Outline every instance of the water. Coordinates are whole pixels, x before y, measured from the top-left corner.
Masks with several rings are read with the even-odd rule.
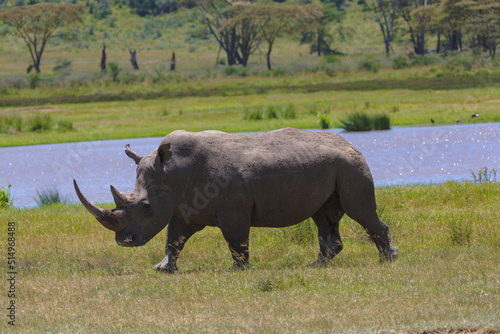
[[[467,125],[397,128],[387,131],[356,133],[339,133],[362,152],[366,158],[373,174],[376,186],[423,183],[440,183],[450,180],[472,180],[471,170],[476,173],[483,167],[500,169],[500,123]],[[11,190],[14,196],[14,205],[19,207],[34,206],[36,191],[54,186],[71,201],[77,201],[72,184],[73,179],[77,180],[82,191],[92,202],[112,202],[112,196],[109,190],[110,183],[122,191],[129,192],[134,188],[136,164],[124,154],[124,146],[129,143],[133,150],[143,155],[148,154],[159,145],[161,138],[145,138],[141,139],[113,140],[77,143],[0,148],[0,188],[12,184]]]

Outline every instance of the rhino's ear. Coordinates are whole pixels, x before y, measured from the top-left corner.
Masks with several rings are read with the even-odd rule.
[[[166,161],[170,159],[172,155],[172,152],[170,151],[171,145],[170,143],[162,143],[158,148],[157,153],[156,162],[160,164],[162,164]]]

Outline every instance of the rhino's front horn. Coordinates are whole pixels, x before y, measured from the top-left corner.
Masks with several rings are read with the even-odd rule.
[[[75,190],[79,199],[87,210],[106,228],[115,231],[117,228],[117,222],[114,211],[109,210],[100,208],[88,201],[85,197],[81,192],[75,180],[73,180]]]
[[[110,187],[115,203],[117,207],[125,207],[132,204],[132,201],[128,195],[120,191],[119,191],[111,185]]]
[[[135,161],[136,164],[139,164],[140,161],[143,157],[132,150],[131,149],[129,144],[126,145],[126,150],[125,152],[127,156],[128,156]]]

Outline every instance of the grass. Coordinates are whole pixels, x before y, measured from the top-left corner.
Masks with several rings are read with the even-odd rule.
[[[25,333],[52,332],[138,333],[151,332],[317,332],[374,333],[384,331],[414,331],[467,328],[500,330],[499,276],[500,246],[498,239],[500,232],[498,205],[500,198],[500,185],[496,183],[447,183],[440,185],[378,188],[376,192],[382,218],[389,224],[394,242],[399,248],[399,259],[391,264],[379,264],[377,252],[358,224],[345,217],[340,225],[345,247],[330,266],[319,268],[310,267],[318,251],[315,225],[310,221],[285,229],[251,229],[250,256],[253,268],[247,271],[228,271],[232,259],[219,229],[207,228],[193,237],[188,243],[179,260],[180,273],[176,275],[157,274],[151,267],[163,258],[165,231],[142,247],[130,249],[117,247],[113,233],[102,228],[81,205],[57,205],[41,208],[0,210],[0,221],[15,221],[18,241],[19,305],[18,329]],[[453,221],[468,226],[467,243],[454,242],[455,234],[450,227]],[[0,328],[7,330],[5,320]]]
[[[66,198],[60,193],[56,186],[55,186],[47,188],[39,189],[36,190],[36,194],[35,201],[37,205],[41,207],[55,204],[59,204],[67,202]]]
[[[386,114],[374,115],[370,115],[365,112],[356,112],[348,114],[345,118],[340,120],[340,127],[348,132],[357,131],[385,130],[390,129],[390,118]]]

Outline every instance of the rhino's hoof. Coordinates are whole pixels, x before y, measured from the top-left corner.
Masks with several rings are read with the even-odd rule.
[[[158,271],[172,274],[178,272],[177,266],[170,263],[164,263],[162,262],[155,265],[154,268],[155,269]]]
[[[234,263],[230,269],[231,270],[244,270],[251,269],[251,267],[249,263]]]
[[[382,253],[380,253],[380,262],[391,262],[396,260],[398,256],[398,249],[395,247],[394,246],[390,246],[390,248]]]
[[[328,265],[331,261],[332,258],[327,257],[321,254],[319,254],[317,258],[311,265],[313,267],[324,267]]]

